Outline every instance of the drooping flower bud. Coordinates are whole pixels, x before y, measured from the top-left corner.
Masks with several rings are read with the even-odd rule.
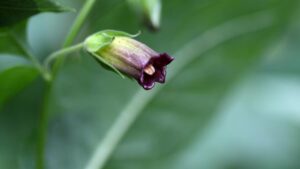
[[[85,41],[85,47],[87,51],[91,54],[97,59],[118,73],[122,75],[122,73],[137,80],[140,85],[145,89],[148,90],[154,87],[155,82],[164,83],[166,75],[166,66],[173,61],[174,58],[165,53],[160,54],[150,48],[144,44],[131,38],[135,37],[126,33],[117,31],[108,30],[106,31],[102,31],[88,37]]]
[[[161,10],[161,0],[127,0],[127,1],[129,5],[136,13],[144,23],[149,28],[152,30],[156,30],[159,29],[160,24]]]

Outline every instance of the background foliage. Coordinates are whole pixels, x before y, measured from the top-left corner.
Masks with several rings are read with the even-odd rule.
[[[45,83],[41,76],[38,61],[44,60],[47,55],[60,48],[77,12],[53,13],[48,12],[70,11],[74,7],[79,10],[82,6],[82,1],[60,0],[59,4],[44,0],[25,0],[29,3],[15,3],[12,8],[9,0],[0,3],[0,117],[0,168],[7,169],[24,168],[35,168],[37,147],[40,143],[38,132],[43,125],[47,125],[45,152],[45,165],[47,169],[81,169],[86,166],[97,146],[120,113],[129,105],[141,112],[106,164],[105,168],[185,169],[195,169],[203,168],[214,169],[265,169],[300,168],[299,158],[300,154],[300,110],[299,47],[300,43],[299,0],[281,0],[181,0],[163,1],[162,22],[160,30],[154,33],[144,28],[124,0],[97,0],[76,41],[81,42],[86,36],[103,29],[115,29],[135,33],[141,29],[143,33],[137,38],[158,51],[171,53],[176,59],[169,68],[167,85],[149,92],[142,92],[136,82],[123,79],[101,67],[82,50],[69,57],[60,71],[45,106]],[[43,108],[49,112],[47,124],[40,121]],[[143,95],[139,101],[133,100],[137,93]],[[30,9],[30,13],[14,9]],[[38,13],[27,21],[23,19]]]

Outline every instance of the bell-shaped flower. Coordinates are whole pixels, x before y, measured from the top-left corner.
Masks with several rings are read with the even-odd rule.
[[[166,76],[166,66],[175,59],[166,53],[159,53],[150,48],[144,44],[132,38],[133,36],[126,33],[116,31],[108,30],[106,31],[102,31],[88,37],[85,41],[85,47],[88,52],[101,62],[108,66],[115,71],[120,74],[124,74],[137,80],[137,81],[144,89],[148,90],[154,87],[155,82],[164,83]]]

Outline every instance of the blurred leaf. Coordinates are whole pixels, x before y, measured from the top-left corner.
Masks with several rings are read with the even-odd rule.
[[[23,21],[8,28],[1,28],[0,38],[0,100],[0,105],[3,105],[6,100],[12,97],[23,89],[33,81],[38,75],[37,68],[32,64],[36,64],[35,66],[38,66],[37,60],[34,59],[30,49],[27,43],[27,35],[26,33],[27,21]],[[27,58],[32,60],[25,59]]]
[[[161,90],[156,89],[146,93],[140,91],[136,82],[122,79],[99,67],[92,58],[84,55],[79,59],[69,59],[55,83],[49,106],[50,118],[49,131],[47,139],[46,155],[47,169],[82,169],[87,164],[100,140],[104,138],[107,131],[121,111],[128,105],[134,107],[136,112],[143,109],[141,114],[111,158],[106,168],[120,168],[124,169],[147,168],[161,169],[166,168],[189,168],[189,162],[176,164],[192,157],[184,151],[194,142],[201,144],[203,133],[212,118],[219,109],[223,99],[237,80],[259,63],[265,51],[275,42],[279,40],[285,28],[290,21],[290,15],[295,11],[297,0],[290,0],[283,2],[279,0],[254,1],[224,0],[190,0],[186,1],[175,0],[171,1],[163,1],[162,24],[161,31],[157,34],[144,33],[138,38],[158,51],[167,51],[175,55],[176,59],[168,71],[166,86]],[[134,32],[140,29],[134,16],[130,14],[125,2],[120,0],[113,0],[109,1],[99,1],[81,35],[82,39],[90,34],[107,28]],[[31,90],[23,92],[21,96],[14,99],[4,110],[2,115],[19,117],[20,112],[27,114],[26,118],[37,119],[39,111],[34,109],[37,100],[42,100],[40,94],[41,86],[35,86],[36,93]],[[15,155],[7,157],[8,162],[15,163],[26,160],[26,155],[21,152],[15,151]],[[1,125],[4,132],[0,134],[5,136],[5,132],[14,133],[15,128],[19,129],[25,125],[16,123],[14,127],[7,125]],[[16,132],[16,136],[7,138],[5,142],[11,148],[18,143],[8,141],[22,134]],[[23,138],[30,137],[32,133],[22,133]],[[0,149],[0,154],[5,155],[8,150]],[[33,100],[27,100],[25,105],[21,100],[28,97]],[[21,145],[27,147],[26,143],[22,141]],[[218,159],[211,156],[210,160]],[[30,124],[30,120],[23,122]],[[196,160],[202,156],[195,156]],[[44,25],[48,22],[45,18]],[[142,97],[132,98],[137,95]],[[196,164],[195,169],[201,164]],[[21,106],[16,108],[15,104]],[[124,14],[128,14],[125,19]],[[31,144],[36,144],[33,140]],[[224,166],[220,168],[231,167]],[[245,154],[237,154],[241,156]]]
[[[27,40],[26,29],[27,23],[28,22],[24,21],[20,23],[12,26],[8,28],[0,28],[0,52],[3,53],[9,53],[18,55],[22,56],[26,56],[26,52],[24,48]],[[0,56],[1,58],[1,54]]]
[[[72,10],[71,8],[64,6],[61,5],[56,2],[48,0],[8,0],[4,1],[0,1],[0,27],[11,25],[27,18],[38,13],[43,12],[57,12],[68,11]]]
[[[26,86],[32,82],[32,80],[36,78],[38,74],[38,72],[35,67],[34,67],[26,60],[17,56],[7,55],[1,55],[0,60],[0,108],[1,106],[6,101],[13,96],[21,90]]]
[[[300,22],[298,21],[300,17],[300,11],[297,11],[297,13],[294,17],[296,21],[292,23],[287,33],[283,39],[272,51],[270,55],[266,60],[264,63],[264,71],[266,70],[271,73],[277,73],[279,72],[285,74],[292,74],[297,75],[300,73],[300,69],[299,65],[300,63],[300,59],[299,55],[300,51],[299,47],[300,45],[300,32],[299,34],[300,26]]]
[[[21,92],[15,97],[9,100],[9,101],[0,111],[0,168],[7,169],[34,169],[34,156],[36,141],[35,135],[35,131],[37,127],[38,120],[40,107],[42,100],[40,99],[43,95],[42,91],[43,87],[39,80],[38,83],[34,83]]]
[[[228,90],[235,81],[260,60],[262,54],[272,43],[277,40],[286,24],[296,1],[289,1],[288,5],[276,0],[238,3],[234,0],[229,1],[211,1],[198,5],[198,1],[173,1],[164,3],[165,8],[161,32],[155,35],[145,33],[139,39],[146,42],[156,49],[176,52],[174,65],[170,65],[169,75],[174,71],[174,79],[167,82],[166,87],[155,96],[153,100],[145,94],[135,102],[127,102],[136,94],[136,89],[132,87],[135,82],[124,81],[98,68],[91,60],[84,58],[80,63],[75,61],[68,63],[56,84],[50,109],[53,113],[51,120],[48,147],[48,168],[83,168],[95,150],[98,142],[103,138],[116,117],[129,104],[137,109],[142,108],[145,98],[147,101],[146,108],[136,122],[109,162],[106,168],[177,168],[172,165],[176,160],[176,156],[192,141],[195,134],[201,132],[216,111],[220,102]],[[91,18],[93,21],[90,26],[91,32],[108,27],[134,32],[136,24],[127,24],[133,22],[133,17],[127,17],[125,21],[122,16],[128,11],[125,4],[119,4],[115,6],[110,6],[113,2],[102,2],[100,6],[105,9],[110,9],[110,13],[99,19]],[[205,32],[232,19],[257,13],[259,10],[261,13],[232,25],[226,26],[201,36]],[[213,47],[214,50],[198,58],[199,54]],[[230,38],[235,33],[244,35]],[[214,46],[215,43],[221,41],[223,45]],[[265,29],[264,25],[270,23],[270,28]],[[76,74],[76,78],[72,78],[71,74]],[[80,64],[82,68],[78,68],[78,64]],[[247,32],[248,28],[253,31]],[[259,30],[255,32],[255,28]]]
[[[265,73],[261,74],[260,70],[245,78],[233,88],[220,106],[218,114],[207,128],[207,132],[204,134],[200,132],[195,134],[195,138],[191,142],[174,161],[173,166],[179,166],[176,168],[200,169],[198,168],[229,169],[235,168],[238,169],[271,169],[294,168],[299,168],[298,158],[300,153],[300,144],[299,146],[300,136],[299,132],[300,126],[299,120],[300,110],[298,104],[300,100],[299,94],[300,84],[300,79],[292,76],[283,76],[279,74],[270,76]]]

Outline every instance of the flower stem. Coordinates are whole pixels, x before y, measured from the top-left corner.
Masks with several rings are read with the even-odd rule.
[[[44,64],[45,68],[46,76],[46,80],[52,80],[51,70],[50,65],[53,60],[58,59],[61,57],[67,56],[69,54],[81,49],[82,47],[83,49],[83,43],[79,43],[79,44],[74,45],[60,50],[53,53],[46,59]]]
[[[48,109],[53,86],[53,81],[55,78],[60,68],[64,61],[64,55],[63,55],[57,59],[54,64],[52,76],[52,81],[47,81],[46,84],[44,96],[43,101],[42,108],[39,121],[38,140],[37,147],[37,155],[36,168],[39,169],[44,169],[45,167],[45,149],[47,132],[48,120],[48,116],[49,112]],[[94,0],[87,0],[84,5],[80,12],[76,18],[72,27],[63,45],[63,48],[69,47],[74,41],[84,21],[87,17],[96,1]]]

